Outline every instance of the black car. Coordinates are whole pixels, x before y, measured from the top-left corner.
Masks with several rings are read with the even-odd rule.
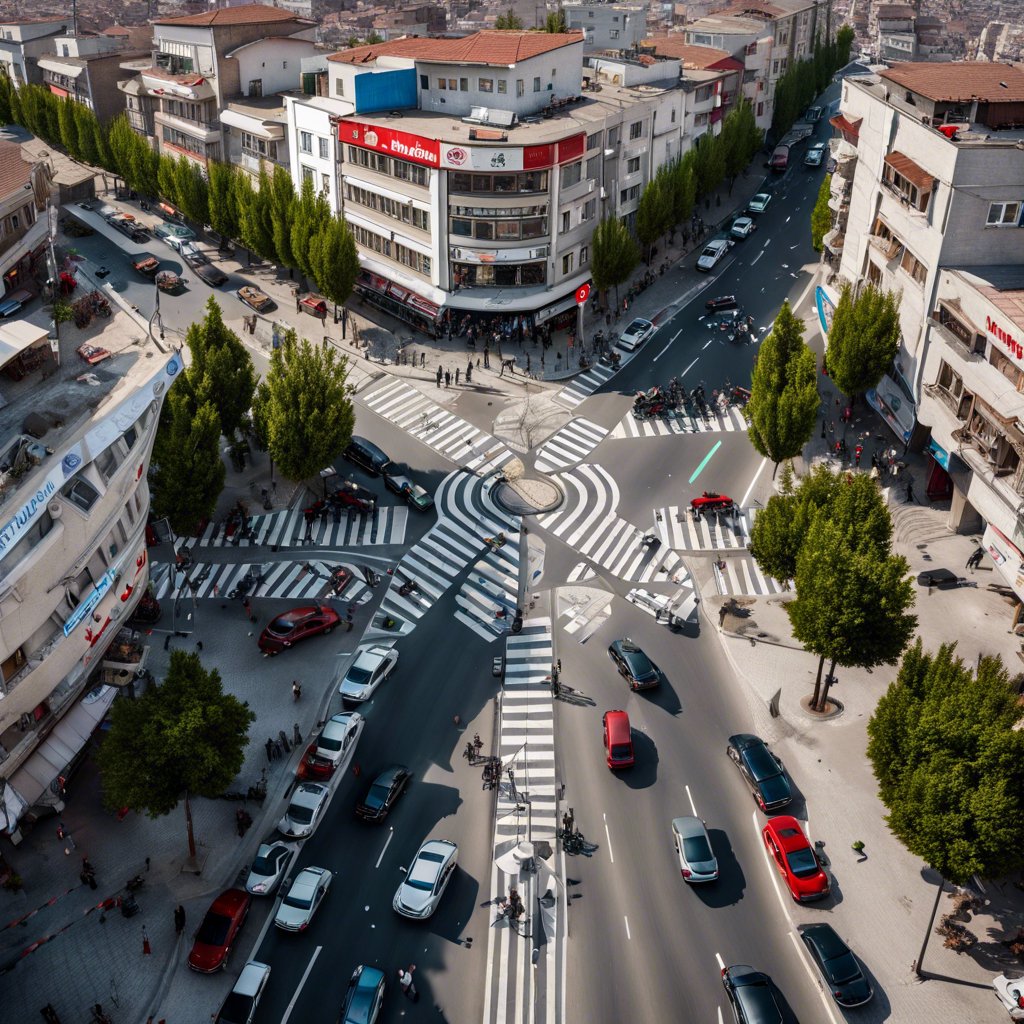
[[[407,787],[412,777],[409,769],[401,765],[395,765],[382,771],[372,782],[365,796],[355,807],[356,816],[364,820],[378,822],[383,821]]]
[[[792,791],[781,760],[772,752],[761,738],[752,734],[737,734],[728,738],[727,755],[734,761],[750,787],[753,795],[762,811],[776,810],[789,804],[792,799]]]
[[[608,649],[609,656],[615,664],[619,672],[623,676],[633,691],[657,687],[660,682],[660,670],[629,637],[612,642]]]
[[[808,950],[811,959],[836,1003],[844,1007],[856,1007],[872,999],[873,991],[856,958],[849,948],[829,924],[810,924],[801,929],[800,936]]]
[[[181,254],[184,261],[203,282],[212,287],[218,287],[228,281],[228,275],[210,261],[206,255],[193,247],[183,248]]]
[[[705,306],[706,310],[710,313],[716,313],[722,311],[736,309],[738,308],[738,303],[734,295],[726,295],[713,298],[706,301]]]
[[[785,1024],[776,988],[770,976],[747,965],[733,965],[722,970],[722,981],[731,1005],[737,1024]]]
[[[361,965],[352,974],[337,1024],[374,1024],[378,1019],[384,996],[386,984],[383,972],[371,966]]]

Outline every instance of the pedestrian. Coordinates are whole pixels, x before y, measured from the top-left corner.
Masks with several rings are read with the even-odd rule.
[[[908,480],[906,487],[906,502],[910,503],[914,502],[913,482]]]
[[[469,360],[466,371],[466,382],[467,384],[471,383],[472,374],[473,366],[472,360]]]
[[[450,386],[451,382],[451,372],[446,370],[444,375],[445,387],[446,389]]]
[[[530,353],[527,353],[526,358],[526,371],[528,375],[531,371],[531,357]]]
[[[274,754],[276,759],[281,759],[283,756],[283,751],[282,746],[279,739],[273,741]]]
[[[269,738],[268,738],[265,745],[267,760],[268,758],[268,763],[273,761],[274,757],[273,750],[273,741]]]
[[[436,378],[436,387],[440,388],[443,371],[441,366],[439,365],[437,369]]]
[[[301,697],[302,690],[301,686],[297,680],[293,681],[292,688],[293,700],[298,701]]]
[[[559,657],[556,661],[557,670],[559,674],[560,674],[562,670],[562,665],[561,660]]]
[[[182,905],[179,905],[174,912],[174,922],[176,935],[181,935],[184,931],[186,920],[186,913]]]
[[[823,419],[821,430],[821,438],[824,439],[826,438],[826,423]]]
[[[456,368],[455,373],[455,385],[458,386],[459,384],[460,372],[461,372],[459,368]]]
[[[968,559],[966,565],[972,572],[979,566],[984,554],[984,547],[978,546]]]
[[[410,965],[408,969],[398,968],[399,983],[403,993],[414,1002],[418,1000],[418,993],[413,980],[413,972],[416,970],[415,965]]]

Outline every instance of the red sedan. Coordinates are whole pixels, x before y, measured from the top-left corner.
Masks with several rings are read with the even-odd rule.
[[[794,899],[800,902],[808,902],[826,897],[830,891],[830,883],[801,827],[793,816],[784,815],[771,818],[763,828],[762,835],[769,854],[786,883]]]
[[[329,633],[340,623],[340,616],[333,608],[318,604],[313,606],[295,608],[277,617],[268,624],[261,634],[258,643],[260,650],[269,655],[274,655],[313,635],[321,633]]]
[[[233,888],[225,891],[214,900],[196,934],[193,946],[187,961],[189,967],[201,973],[213,973],[225,967],[232,946],[244,924],[250,908],[251,896],[242,889]]]

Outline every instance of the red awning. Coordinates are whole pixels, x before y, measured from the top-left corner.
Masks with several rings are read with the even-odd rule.
[[[843,138],[852,143],[856,143],[859,137],[859,127],[862,122],[862,118],[856,118],[851,121],[841,114],[831,117],[829,122],[835,129],[839,131]]]
[[[408,304],[413,308],[424,314],[432,319],[436,318],[440,312],[440,307],[419,296],[414,293],[409,293]]]

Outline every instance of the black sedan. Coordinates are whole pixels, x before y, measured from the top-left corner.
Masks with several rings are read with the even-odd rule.
[[[737,1024],[783,1024],[784,1020],[777,990],[770,976],[747,965],[734,965],[722,969],[722,982],[732,1006]]]
[[[781,760],[771,751],[763,739],[753,734],[737,734],[729,737],[727,753],[737,766],[762,811],[774,811],[789,804],[792,799],[792,791]]]
[[[660,682],[660,670],[629,637],[613,641],[608,650],[609,655],[619,672],[627,681],[631,690],[635,691],[657,687]]]
[[[183,259],[196,275],[210,287],[218,287],[228,281],[228,276],[221,269],[211,262],[207,256],[193,246],[182,247],[181,254]]]
[[[372,782],[365,796],[355,807],[356,816],[367,821],[382,822],[407,788],[412,776],[408,768],[401,765],[394,765],[381,772]]]
[[[864,1004],[872,998],[873,992],[870,984],[866,978],[857,959],[849,948],[830,925],[822,923],[807,925],[801,929],[800,936],[808,951],[811,959],[836,1003],[843,1007],[854,1007]]]

